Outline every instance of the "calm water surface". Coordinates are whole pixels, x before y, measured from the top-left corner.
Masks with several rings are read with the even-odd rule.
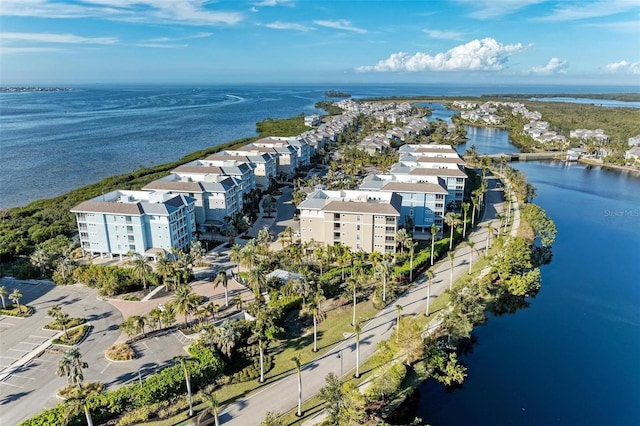
[[[536,203],[543,207],[555,222],[558,229],[552,262],[542,268],[542,288],[529,307],[511,315],[492,317],[472,333],[479,339],[472,352],[462,358],[469,373],[462,389],[447,394],[441,385],[430,379],[420,387],[416,415],[431,425],[640,425],[640,364],[636,361],[640,350],[640,186],[640,175],[560,162],[514,163],[537,188]],[[478,127],[470,136],[480,152],[492,152],[505,136]],[[509,152],[517,151],[514,146],[507,146]]]

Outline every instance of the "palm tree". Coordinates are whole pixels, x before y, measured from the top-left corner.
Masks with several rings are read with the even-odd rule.
[[[455,253],[454,252],[450,252],[449,251],[448,256],[450,263],[450,291],[452,290],[453,278],[453,269],[454,265],[453,265],[455,257]]]
[[[254,294],[255,300],[260,300],[261,294],[261,288],[266,285],[266,276],[260,268],[257,267],[250,270],[247,276],[247,280]]]
[[[368,254],[368,259],[372,266],[374,270],[376,269],[377,265],[381,262],[383,258],[382,254],[378,251],[375,250]]]
[[[468,211],[471,205],[468,203],[463,203],[462,205],[464,214],[463,225],[463,238],[466,238],[467,217]]]
[[[355,378],[359,378],[360,376],[359,366],[360,364],[360,359],[359,346],[361,331],[362,331],[361,326],[359,323],[355,323],[354,326],[354,331],[356,339],[356,372],[354,376]]]
[[[410,244],[412,239],[410,234],[409,233],[405,228],[402,228],[397,231],[396,236],[396,243],[400,246],[401,252],[402,255],[405,247],[409,247]]]
[[[425,316],[429,317],[430,299],[430,288],[434,274],[430,269],[426,273],[428,281],[427,284],[427,304],[426,309]]]
[[[67,406],[69,407],[69,411],[65,415],[71,416],[75,416],[82,409],[84,412],[87,423],[88,426],[93,426],[92,416],[89,410],[89,406],[86,399],[88,395],[82,390],[80,390],[77,395],[71,398],[67,399]]]
[[[409,245],[410,263],[410,282],[413,282],[413,262],[414,258],[415,250],[418,244],[416,241],[415,244],[412,240]]]
[[[215,393],[208,394],[203,392],[202,396],[204,401],[207,402],[208,407],[198,416],[197,423],[198,425],[204,422],[207,415],[212,414],[214,418],[214,422],[215,426],[219,426],[219,416],[220,404]]]
[[[475,250],[475,243],[470,239],[468,242],[469,250],[470,248],[469,255],[469,269],[468,274],[471,274],[472,265],[472,261],[473,253]]]
[[[162,311],[157,307],[155,307],[149,311],[148,315],[154,325],[151,328],[156,327],[159,329],[163,328],[162,327]]]
[[[20,300],[23,296],[22,292],[19,290],[14,288],[12,292],[9,296],[9,298],[13,303],[17,305],[18,309],[18,312],[21,313],[22,309],[20,304]]]
[[[347,281],[347,289],[351,295],[353,302],[353,314],[352,325],[355,325],[356,321],[357,292],[360,288],[360,284],[359,284],[358,280],[351,276]]]
[[[83,369],[88,367],[88,363],[84,362],[78,348],[74,347],[66,351],[63,356],[59,361],[57,367],[57,375],[61,377],[63,376],[67,376],[67,382],[69,386],[76,386],[80,389],[82,389],[82,383],[84,379]]]
[[[487,225],[487,234],[485,248],[485,254],[488,254],[489,244],[490,246],[490,240],[493,233],[493,223],[491,220]]]
[[[60,305],[54,305],[48,310],[47,314],[55,319],[63,328],[64,333],[66,338],[69,338],[67,327],[70,321],[68,314],[61,309]]]
[[[142,281],[143,283],[143,287],[146,291],[147,287],[147,277],[152,271],[149,261],[146,257],[139,254],[135,254],[134,256],[128,263],[131,267],[134,277]]]
[[[240,263],[242,259],[242,255],[241,253],[242,247],[238,244],[234,244],[231,248],[229,257],[232,262],[236,263],[237,267],[237,273],[239,276],[239,273]]]
[[[145,326],[148,322],[147,318],[144,316],[140,315],[136,315],[132,317],[137,331],[142,333],[144,337],[146,335],[145,330]]]
[[[199,361],[195,358],[180,355],[173,357],[173,361],[175,365],[179,364],[183,371],[185,378],[186,385],[187,389],[189,406],[189,417],[192,417],[194,413],[193,411],[192,396],[189,374],[187,366],[189,362],[197,362]]]
[[[403,306],[399,304],[397,304],[396,307],[397,318],[396,325],[396,342],[397,344],[399,340],[400,328],[400,323],[401,313],[403,310]]]
[[[216,288],[220,283],[223,286],[225,294],[225,306],[227,307],[229,306],[228,291],[228,277],[226,271],[222,270],[220,271],[219,271],[214,282],[214,288]]]
[[[382,295],[382,299],[383,303],[386,303],[386,297],[387,277],[390,265],[389,264],[386,260],[381,262],[377,265],[377,267],[378,271],[382,274],[383,282]]]
[[[5,298],[8,294],[8,291],[6,287],[4,286],[0,286],[0,298],[2,302],[3,309],[6,309]]]
[[[322,291],[319,287],[318,290],[313,294],[308,303],[308,307],[307,308],[311,314],[313,319],[314,337],[314,345],[313,352],[317,352],[317,323],[321,321],[326,317],[326,313],[322,308],[322,303],[325,299]]]
[[[215,344],[221,352],[229,358],[237,342],[241,337],[240,333],[236,328],[232,322],[228,320],[224,320],[219,326],[213,327],[209,337],[213,344]]]
[[[439,229],[437,225],[435,224],[436,223],[432,224],[430,228],[431,236],[431,264],[433,267],[434,262],[434,258],[435,240],[436,235]]]
[[[445,215],[444,220],[446,224],[450,227],[450,243],[449,248],[450,252],[452,250],[453,242],[453,236],[455,228],[461,223],[460,216],[459,214],[451,212],[450,212]]]
[[[190,285],[182,284],[176,290],[173,299],[169,303],[176,313],[184,315],[185,325],[188,325],[189,316],[196,308],[198,304],[197,295],[193,294]]]
[[[161,276],[163,284],[166,286],[167,277],[171,276],[173,272],[174,268],[172,261],[167,257],[169,256],[164,255],[157,260],[156,265],[156,270],[157,274]]]
[[[472,222],[472,226],[476,225],[475,224],[476,214],[477,209],[479,212],[479,197],[476,195],[474,190],[474,195],[471,196],[472,208],[472,218],[471,216]]]
[[[239,293],[234,299],[234,304],[237,310],[242,311],[244,307],[244,301],[241,295]]]
[[[291,361],[294,363],[298,378],[298,401],[297,416],[300,417],[302,416],[301,406],[302,402],[302,390],[301,367],[301,361],[299,353],[298,355],[292,358]]]

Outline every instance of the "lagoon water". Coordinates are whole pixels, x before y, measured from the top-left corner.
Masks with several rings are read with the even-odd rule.
[[[472,333],[478,340],[472,352],[461,358],[468,369],[468,376],[462,388],[448,394],[439,383],[429,380],[420,387],[417,405],[407,420],[417,415],[430,425],[640,425],[640,365],[637,361],[640,350],[640,190],[640,174],[560,162],[512,163],[515,168],[523,171],[537,190],[536,203],[543,207],[555,222],[558,230],[551,264],[542,267],[542,286],[538,296],[529,300],[530,306],[511,315],[491,318]],[[474,143],[480,153],[513,152],[518,151],[510,142],[506,131],[473,127],[469,142],[457,148],[462,153]]]

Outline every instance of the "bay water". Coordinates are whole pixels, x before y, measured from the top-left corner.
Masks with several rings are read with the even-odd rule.
[[[555,161],[512,163],[512,166],[524,172],[537,191],[535,200],[555,222],[558,230],[551,263],[542,267],[542,286],[537,296],[527,300],[529,306],[511,315],[493,317],[472,332],[477,344],[461,360],[468,369],[468,375],[461,389],[448,392],[434,380],[428,380],[419,388],[417,397],[405,409],[405,421],[417,416],[427,425],[640,425],[640,365],[637,361],[640,350],[640,185],[640,174],[575,163]],[[479,153],[517,152],[505,130],[472,127],[467,129],[470,140],[457,148],[461,154],[474,144]]]

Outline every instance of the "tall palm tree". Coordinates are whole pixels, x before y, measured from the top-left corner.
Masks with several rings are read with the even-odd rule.
[[[164,255],[159,257],[156,263],[156,270],[157,274],[161,276],[163,284],[166,286],[166,282],[168,277],[172,275],[174,269],[174,265],[168,256]]]
[[[47,315],[52,317],[63,327],[63,331],[67,340],[69,337],[67,327],[70,321],[68,314],[63,311],[59,305],[54,305],[48,310]]]
[[[193,294],[190,286],[185,284],[178,286],[173,297],[169,302],[171,308],[178,314],[184,315],[185,325],[188,325],[189,317],[191,313],[195,310],[198,304],[197,295]]]
[[[237,310],[242,311],[244,307],[244,301],[241,295],[239,293],[234,299],[234,304]]]
[[[157,327],[157,329],[161,329],[162,327],[162,312],[158,307],[154,307],[149,311],[148,315],[151,320],[153,325],[151,326],[152,328]]]
[[[434,262],[434,258],[435,240],[436,235],[439,229],[437,225],[435,224],[436,223],[432,224],[430,228],[431,236],[431,264],[433,267]]]
[[[473,254],[475,250],[475,242],[470,239],[468,242],[469,250],[470,248],[469,255],[469,269],[468,274],[471,274]]]
[[[454,252],[450,252],[449,251],[448,256],[450,263],[450,291],[452,290],[453,278],[453,269],[454,265],[455,253]]]
[[[492,221],[490,221],[487,225],[487,235],[485,245],[485,254],[489,254],[488,253],[490,242],[490,240],[494,230]]]
[[[147,277],[152,271],[149,261],[146,257],[136,253],[133,257],[128,263],[131,268],[133,274],[135,278],[141,280],[143,283],[143,287],[146,291],[147,287]]]
[[[431,270],[427,270],[426,274],[428,279],[427,284],[427,304],[426,309],[425,316],[429,317],[430,299],[430,288],[434,274]]]
[[[230,252],[229,257],[232,262],[236,263],[237,269],[237,273],[239,276],[240,268],[240,264],[242,259],[242,255],[241,253],[242,247],[238,244],[234,244],[231,248]]]
[[[360,324],[356,322],[354,325],[354,331],[356,339],[356,372],[354,376],[355,378],[359,378],[360,376],[359,365],[360,367],[360,354],[359,349],[360,337],[362,329]]]
[[[347,286],[347,290],[351,295],[353,302],[353,314],[352,325],[355,325],[356,321],[356,313],[357,297],[357,293],[360,289],[360,284],[358,280],[354,277],[350,277],[346,282]]]
[[[463,203],[462,205],[464,214],[463,225],[463,238],[466,238],[467,217],[467,216],[470,206],[470,204],[468,203]]]
[[[452,250],[453,242],[453,236],[455,228],[461,224],[461,222],[460,215],[456,213],[450,212],[445,215],[444,219],[445,223],[449,226],[450,230],[450,241],[449,250],[451,251]]]
[[[87,426],[93,426],[93,422],[92,418],[87,401],[87,394],[81,389],[76,396],[71,398],[67,399],[67,404],[69,411],[67,415],[74,416],[79,413],[80,409],[84,411],[85,417],[87,422]]]
[[[197,424],[204,424],[204,421],[207,415],[212,414],[214,418],[214,425],[219,426],[219,416],[220,404],[215,393],[208,394],[203,392],[203,400],[207,403],[208,407],[202,411],[197,420]]]
[[[144,337],[145,334],[146,336],[145,327],[147,325],[148,321],[146,317],[141,315],[135,315],[134,317],[133,315],[135,326],[137,331],[142,333]]]
[[[232,322],[227,319],[222,322],[219,326],[214,327],[208,337],[213,344],[225,355],[230,358],[233,350],[237,342],[241,337],[240,333],[236,328]]]
[[[183,371],[185,378],[186,385],[187,389],[189,406],[189,417],[192,417],[194,414],[193,408],[191,387],[189,374],[188,367],[188,363],[191,362],[198,363],[199,361],[195,358],[180,355],[173,357],[173,361],[175,365],[179,365]]]
[[[9,298],[13,303],[17,305],[19,314],[20,313],[22,313],[22,308],[19,302],[23,295],[21,291],[15,288],[14,288],[12,292],[9,296]]]
[[[80,389],[82,389],[82,383],[84,379],[83,370],[84,368],[88,368],[88,364],[82,360],[82,356],[77,348],[73,347],[65,352],[62,358],[58,361],[57,370],[57,375],[61,377],[63,376],[67,376],[67,382],[69,386],[76,386]]]
[[[471,218],[472,220],[472,224],[471,222],[472,228],[475,224],[476,214],[476,211],[479,211],[479,197],[475,194],[475,190],[472,196],[471,195],[472,209],[472,214]]]
[[[254,294],[255,300],[260,300],[261,296],[261,290],[266,284],[266,276],[263,271],[259,267],[255,267],[249,271],[247,276],[247,280]]]
[[[403,310],[403,306],[397,303],[396,308],[397,319],[396,322],[396,343],[400,342],[399,341],[400,329],[400,325],[401,313]]]
[[[0,286],[0,298],[2,302],[3,309],[6,309],[5,298],[8,294],[8,291],[6,287],[4,286]]]
[[[382,254],[378,251],[375,250],[368,254],[368,259],[371,264],[373,268],[374,271],[378,265],[382,260],[383,258]]]
[[[219,271],[214,282],[214,288],[216,288],[220,283],[223,286],[225,294],[225,306],[227,307],[229,306],[228,291],[228,277],[226,271],[222,270],[220,271]]]
[[[294,363],[298,378],[298,401],[297,416],[300,417],[302,416],[301,406],[302,402],[302,390],[301,367],[301,362],[300,355],[297,355],[290,360]]]
[[[413,282],[413,262],[414,258],[415,250],[418,244],[418,243],[412,241],[409,245],[410,265],[410,282]]]
[[[323,320],[326,316],[326,314],[322,307],[322,303],[325,299],[321,288],[318,288],[316,292],[313,294],[308,303],[307,309],[311,313],[313,320],[314,345],[313,352],[317,352],[317,323]]]
[[[396,243],[400,246],[401,254],[405,253],[404,252],[404,248],[409,246],[412,240],[411,236],[408,231],[404,228],[402,228],[397,231],[396,236]]]
[[[383,303],[386,303],[386,296],[387,278],[390,266],[389,262],[385,260],[384,260],[377,265],[377,270],[382,274],[383,282],[382,295],[382,299]]]

